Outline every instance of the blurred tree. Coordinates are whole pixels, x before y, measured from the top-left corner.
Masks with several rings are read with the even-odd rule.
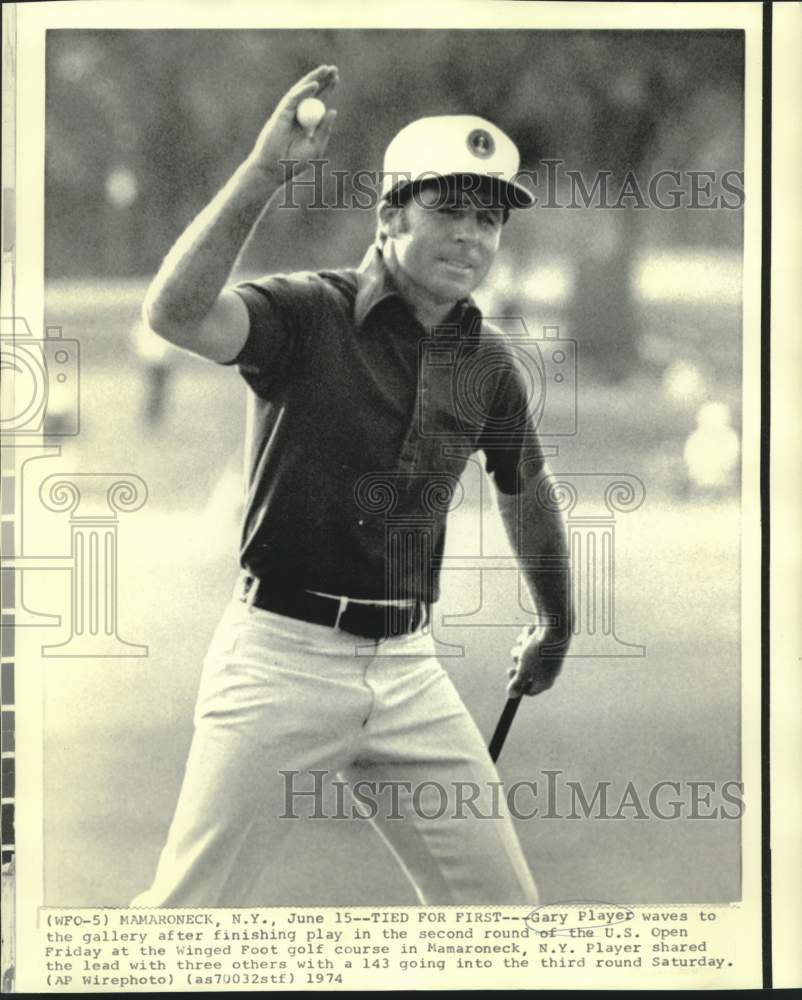
[[[555,159],[582,176],[584,187],[567,190],[564,182],[554,196],[562,204],[583,204],[584,192],[590,193],[593,207],[585,216],[582,237],[574,240],[576,274],[570,321],[572,335],[581,342],[583,356],[612,381],[625,378],[635,365],[638,322],[632,287],[633,264],[643,249],[645,227],[658,210],[650,200],[649,179],[660,170],[687,171],[695,167],[719,172],[741,169],[743,160],[742,90],[743,86],[743,32],[600,31],[560,33],[559,39],[539,34],[515,86],[509,89],[505,110],[507,123],[520,141],[524,162]],[[665,212],[686,223],[680,238],[687,240],[694,223],[704,242],[740,242],[741,213],[724,210],[697,211]],[[601,192],[592,200],[593,186],[605,172],[610,209],[598,209]],[[662,136],[673,133],[675,145],[660,144]],[[718,239],[711,238],[711,223],[719,221]],[[699,164],[694,161],[703,148],[709,155]],[[659,197],[670,204],[664,184]],[[561,168],[554,163],[552,176],[559,176]],[[686,140],[683,148],[675,141],[679,135]],[[681,186],[690,199],[687,180]],[[579,207],[565,211],[583,213]],[[708,101],[700,106],[700,95]]]

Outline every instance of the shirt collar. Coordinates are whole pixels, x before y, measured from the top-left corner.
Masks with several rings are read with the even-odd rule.
[[[394,298],[404,301],[400,292],[384,262],[381,250],[377,244],[373,244],[366,253],[356,273],[357,287],[355,303],[355,320],[358,328],[363,328],[366,320],[375,307],[387,299]],[[477,336],[481,326],[482,314],[472,297],[468,296],[456,303],[455,308],[443,323],[458,321],[463,334],[473,331]]]

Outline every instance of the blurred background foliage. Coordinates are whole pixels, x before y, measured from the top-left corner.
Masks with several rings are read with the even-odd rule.
[[[262,125],[289,84],[321,61],[340,65],[342,82],[333,102],[340,112],[330,151],[333,166],[343,170],[380,169],[383,151],[393,134],[411,119],[429,114],[472,113],[492,119],[517,140],[525,169],[536,169],[543,158],[557,158],[588,175],[607,169],[620,181],[626,170],[636,170],[641,181],[659,169],[741,170],[743,135],[741,104],[743,46],[738,32],[316,31],[58,31],[49,33],[47,106],[48,273],[53,274],[147,274],[156,267],[167,245],[242,160]],[[740,240],[739,212],[715,211],[707,213],[664,212],[654,237],[737,246]],[[314,218],[325,242],[327,228],[336,229],[336,219]],[[114,178],[130,178],[130,193],[122,180],[114,194]]]
[[[340,30],[72,30],[47,33],[46,264],[51,322],[68,318],[61,292],[83,309],[76,317],[85,339],[102,327],[93,357],[116,354],[135,320],[144,287],[174,240],[241,162],[276,103],[292,83],[316,64],[332,61],[340,67],[341,83],[331,102],[340,112],[328,151],[327,202],[337,197],[331,171],[380,171],[384,148],[398,129],[418,116],[468,112],[488,117],[511,134],[521,149],[522,168],[538,172],[539,207],[512,214],[492,276],[478,298],[492,316],[523,316],[532,336],[549,324],[577,342],[585,407],[592,407],[594,387],[647,377],[650,399],[657,388],[676,423],[657,422],[683,438],[694,429],[696,411],[703,402],[724,401],[738,422],[741,366],[741,262],[743,215],[738,198],[728,197],[731,207],[689,208],[690,171],[708,171],[713,179],[702,181],[701,203],[723,195],[721,179],[743,171],[743,33],[731,31],[566,31]],[[313,192],[303,190],[297,207],[267,212],[246,247],[235,275],[356,265],[374,234],[374,209],[312,209]],[[671,211],[616,196],[630,171],[647,199],[650,180],[660,171],[678,171],[681,181],[660,186],[665,203],[675,187],[685,200]],[[606,171],[612,207],[545,208],[550,197],[563,207],[572,201],[565,174],[578,171],[587,190]],[[556,188],[546,183],[549,162],[555,163]],[[97,311],[104,293],[112,314]]]
[[[176,237],[242,160],[279,98],[296,79],[322,61],[339,65],[342,82],[332,102],[340,112],[329,151],[332,170],[380,170],[384,148],[394,133],[412,119],[430,114],[474,113],[491,119],[512,135],[521,149],[523,169],[536,170],[545,186],[544,160],[562,160],[562,169],[580,170],[589,190],[598,171],[608,171],[613,201],[628,170],[634,172],[644,193],[657,170],[681,171],[687,197],[689,170],[742,171],[743,40],[741,32],[621,31],[578,32],[413,30],[49,31],[47,69],[46,273],[49,278],[149,276]],[[742,239],[742,211],[638,208],[630,197],[616,209],[540,209],[519,213],[505,235],[505,252],[512,268],[508,287],[530,286],[529,264],[556,255],[571,280],[558,321],[584,345],[586,359],[608,380],[619,381],[636,365],[641,327],[634,281],[642,255],[670,245],[737,255]],[[306,207],[271,216],[270,228],[259,226],[241,262],[251,272],[354,265],[372,234],[375,214],[366,210],[313,211]],[[521,296],[505,294],[505,309]]]

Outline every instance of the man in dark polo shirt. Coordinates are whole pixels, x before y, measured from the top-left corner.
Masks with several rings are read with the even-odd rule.
[[[331,109],[311,133],[296,122],[296,106],[307,96],[325,97],[337,81],[337,68],[323,65],[299,81],[281,101],[241,168],[175,244],[147,293],[145,312],[151,327],[171,342],[219,363],[236,365],[251,390],[248,486],[240,558],[243,572],[206,657],[195,714],[195,733],[176,812],[152,887],[133,902],[146,906],[248,905],[259,877],[293,827],[296,804],[311,790],[319,812],[321,775],[350,792],[407,873],[420,902],[432,904],[537,903],[537,893],[481,735],[435,655],[430,609],[437,600],[447,514],[459,499],[459,478],[472,454],[482,453],[513,548],[545,624],[526,629],[515,651],[508,690],[513,696],[538,694],[551,686],[560,668],[570,630],[569,587],[564,535],[559,516],[538,501],[547,474],[530,411],[527,386],[503,335],[484,320],[470,295],[489,272],[509,211],[532,200],[513,180],[519,157],[513,142],[491,123],[468,115],[421,119],[401,130],[386,151],[377,238],[358,269],[277,275],[231,287],[227,283],[237,255],[265,206],[287,181],[286,164],[294,160],[296,173],[323,153],[336,116]]]

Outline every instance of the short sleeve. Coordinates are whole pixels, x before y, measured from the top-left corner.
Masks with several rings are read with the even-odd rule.
[[[541,472],[544,465],[544,457],[536,427],[536,421],[533,411],[533,402],[529,397],[523,377],[514,361],[506,369],[500,381],[495,397],[491,419],[486,421],[479,444],[486,457],[486,470],[501,493],[512,495],[520,493],[523,474],[528,478]]]
[[[236,366],[244,379],[257,395],[267,399],[274,397],[281,387],[288,383],[297,360],[303,324],[301,318],[304,301],[302,292],[288,276],[274,275],[252,282],[243,282],[231,288],[244,300],[249,316],[249,333],[242,350],[229,364]]]

